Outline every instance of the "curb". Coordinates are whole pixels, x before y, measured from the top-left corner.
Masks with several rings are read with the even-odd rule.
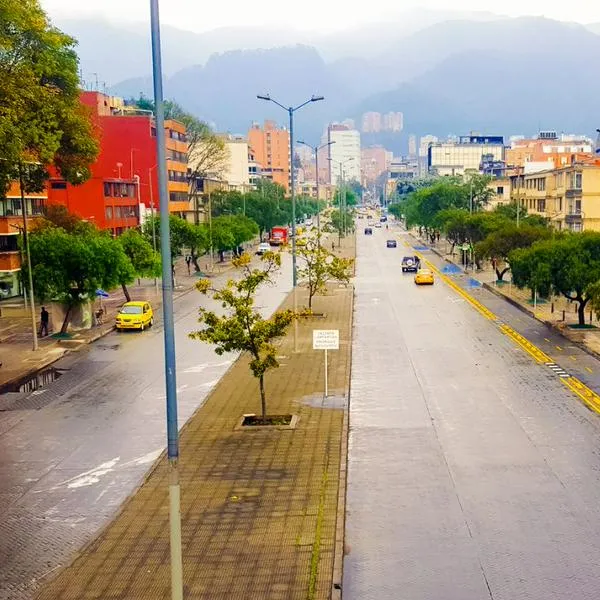
[[[352,354],[353,327],[354,317],[355,289],[352,285],[350,320],[350,343],[348,347],[349,359],[348,377],[346,387],[348,391],[346,405],[344,411],[340,452],[340,461],[335,538],[334,548],[332,588],[330,596],[331,600],[341,600],[342,596],[344,548],[345,542],[345,512],[347,489],[349,426],[349,416],[351,396]]]

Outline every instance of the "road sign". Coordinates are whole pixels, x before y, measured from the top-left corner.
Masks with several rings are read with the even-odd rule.
[[[339,350],[339,330],[313,330],[313,350]]]

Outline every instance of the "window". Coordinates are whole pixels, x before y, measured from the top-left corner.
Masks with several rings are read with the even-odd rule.
[[[570,178],[570,188],[573,189],[581,189],[582,187],[582,173],[578,172],[580,173],[571,173]]]
[[[151,127],[151,135],[152,137],[156,137],[157,133],[157,131],[155,127],[153,127],[155,126]]]
[[[66,181],[51,181],[50,188],[56,190],[63,190],[67,189],[67,185]]]
[[[563,199],[564,198],[560,197],[558,199],[558,211],[561,212],[562,212],[563,206]]]
[[[19,235],[4,235],[0,237],[0,252],[15,252],[19,250],[18,243]]]
[[[125,198],[123,197],[136,198],[136,185],[131,183],[113,182],[104,182],[104,196],[108,197]]]
[[[187,202],[188,200],[188,194],[185,192],[170,192],[169,196],[169,200],[172,202]]]
[[[112,207],[109,206],[105,208],[105,216],[107,220],[112,220],[113,216],[113,214]]]
[[[537,211],[540,212],[545,212],[546,208],[546,203],[545,199],[541,199],[537,200]]]
[[[27,206],[28,214],[32,216],[39,216],[44,214],[44,210],[45,204],[44,199],[40,198],[28,198],[27,201]]]
[[[502,186],[498,186],[496,190],[496,194],[501,196],[502,195],[504,194],[504,187]]]

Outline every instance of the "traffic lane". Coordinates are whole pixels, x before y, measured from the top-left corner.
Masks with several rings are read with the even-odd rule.
[[[482,287],[474,287],[469,284],[472,276],[461,274],[448,276],[498,316],[501,320],[541,349],[557,364],[570,374],[574,375],[591,388],[600,391],[600,361],[572,343],[558,333],[493,293]],[[424,256],[440,269],[448,264],[432,251],[420,251]],[[418,245],[410,236],[402,236],[408,241]]]
[[[598,457],[594,452],[599,436],[598,421],[571,396],[554,376],[533,362],[493,326],[439,281],[431,288],[415,288],[411,278],[397,273],[398,258],[373,236],[374,245],[359,237],[359,250],[351,407],[347,529],[348,555],[345,562],[344,594],[350,598],[397,598],[399,589],[405,598],[490,598],[489,587],[494,598],[556,598],[597,596],[600,584],[592,566],[600,557],[597,521],[587,502],[598,499]],[[389,369],[391,355],[395,369]]]
[[[138,485],[146,472],[165,446],[165,395],[163,368],[163,333],[159,318],[155,327],[140,334],[135,332],[113,333],[93,344],[82,354],[71,354],[56,365],[71,369],[39,395],[49,394],[51,402],[38,410],[19,410],[21,419],[0,436],[0,486],[2,493],[0,532],[0,599],[31,598],[40,575],[57,566],[90,539]],[[236,357],[216,355],[212,346],[188,339],[188,333],[197,327],[197,309],[199,305],[220,307],[195,291],[176,299],[175,312],[179,422],[180,428],[202,402]],[[257,303],[266,314],[279,305],[291,287],[290,257],[285,254],[283,269],[275,286],[263,288],[258,294]],[[14,413],[0,413],[0,424],[11,417]]]

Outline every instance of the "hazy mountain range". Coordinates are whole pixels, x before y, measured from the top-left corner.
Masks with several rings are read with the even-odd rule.
[[[314,144],[327,121],[352,117],[358,120],[364,111],[402,111],[405,116],[405,133],[446,135],[464,133],[474,129],[494,134],[534,133],[540,128],[590,134],[600,123],[598,108],[600,84],[592,69],[600,59],[600,24],[585,26],[539,18],[505,18],[486,13],[463,13],[412,11],[403,20],[327,36],[279,30],[231,28],[196,34],[167,27],[162,28],[166,95],[223,131],[244,132],[252,122],[272,117],[285,124],[286,115],[280,108],[256,99],[256,94],[268,92],[279,101],[300,103],[314,93],[325,95],[326,101],[308,106],[298,113],[298,134]],[[95,21],[57,21],[57,25],[78,39],[83,77],[94,85],[96,74],[100,82],[106,81],[110,92],[125,96],[151,95],[150,49],[146,25],[121,27]],[[404,135],[393,141],[396,149],[404,147]]]

